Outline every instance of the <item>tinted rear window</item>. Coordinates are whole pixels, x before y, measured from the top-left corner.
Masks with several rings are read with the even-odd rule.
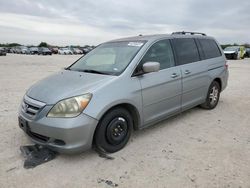
[[[185,64],[199,61],[200,59],[197,47],[194,39],[188,38],[180,38],[178,39],[174,39],[174,45],[179,64]]]
[[[208,39],[199,39],[199,41],[201,45],[204,55],[205,59],[208,59],[217,57],[221,56],[221,52],[220,52],[219,48],[214,40]]]

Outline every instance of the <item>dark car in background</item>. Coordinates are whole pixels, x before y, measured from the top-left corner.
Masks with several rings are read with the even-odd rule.
[[[0,56],[6,56],[7,53],[6,52],[4,48],[0,47]]]
[[[84,54],[90,53],[89,52],[93,49],[91,49],[88,47],[82,47],[80,48],[83,53]]]
[[[8,47],[3,47],[3,49],[4,49],[6,53],[10,53],[10,49],[12,48]]]
[[[249,59],[250,55],[250,48],[246,48],[245,58],[246,57],[248,57]]]
[[[50,51],[49,49],[45,47],[41,47],[40,49],[39,47],[38,54],[39,55],[52,55],[51,49]]]
[[[38,54],[39,50],[37,47],[31,47],[29,48],[30,54],[35,55],[33,54]]]

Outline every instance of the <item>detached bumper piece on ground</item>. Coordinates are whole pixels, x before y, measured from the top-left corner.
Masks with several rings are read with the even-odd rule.
[[[49,149],[43,146],[39,145],[35,144],[37,145],[33,145],[21,146],[20,148],[21,152],[25,159],[24,164],[24,168],[29,169],[29,168],[33,168],[39,165],[52,160],[56,158],[57,154],[56,152]]]

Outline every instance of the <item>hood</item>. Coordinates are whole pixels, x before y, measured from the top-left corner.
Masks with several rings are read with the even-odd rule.
[[[36,100],[43,102],[47,104],[54,104],[63,99],[91,92],[99,87],[104,85],[106,83],[115,78],[115,76],[96,74],[86,73],[82,72],[70,71],[65,70],[65,71],[60,72],[46,78],[40,81],[35,84],[27,91],[26,95]]]
[[[224,54],[231,54],[236,53],[236,51],[224,51]]]

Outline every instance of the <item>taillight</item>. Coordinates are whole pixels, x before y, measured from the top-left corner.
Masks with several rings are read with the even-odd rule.
[[[225,68],[228,69],[228,64],[225,64]]]

